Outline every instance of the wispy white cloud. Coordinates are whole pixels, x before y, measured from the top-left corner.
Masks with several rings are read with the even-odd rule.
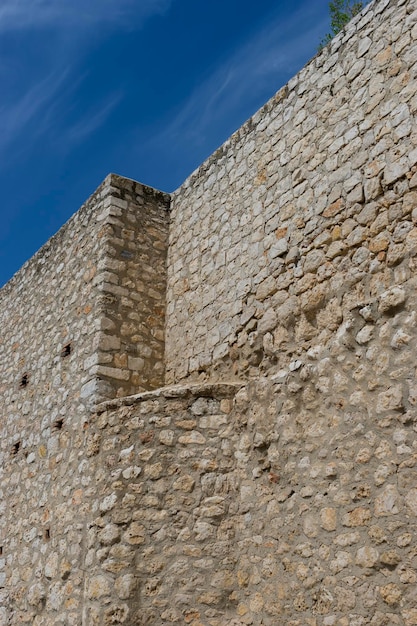
[[[30,57],[21,56],[17,45],[14,55],[0,57],[0,73],[2,85],[0,92],[0,156],[8,150],[8,162],[15,160],[42,138],[57,136],[64,137],[66,149],[83,140],[102,126],[120,102],[123,96],[121,92],[97,96],[94,105],[74,118],[71,109],[78,87],[82,86],[85,75],[79,76],[84,56],[100,37],[104,37],[112,31],[141,27],[150,16],[164,14],[169,8],[173,0],[0,0],[0,35],[27,32],[34,41],[38,37],[50,37],[50,46],[42,46],[42,54],[33,63]]]
[[[69,144],[80,142],[96,130],[102,126],[122,99],[124,95],[120,92],[109,96],[106,101],[100,103],[99,107],[93,110],[87,111],[81,119],[80,119],[73,125],[68,126],[65,132],[66,146],[68,150]]]
[[[31,86],[24,92],[14,99],[6,104],[0,102],[0,153],[6,150],[13,141],[24,133],[28,125],[32,123],[34,119],[38,117],[40,111],[47,113],[48,106],[58,94],[67,77],[67,71],[59,71],[61,72],[54,71],[35,84]],[[39,134],[42,129],[42,124],[37,125],[36,133]]]
[[[0,8],[0,31],[11,30],[17,30],[50,27],[67,29],[76,27],[80,29],[98,24],[113,27],[117,24],[124,23],[128,25],[130,19],[134,19],[137,24],[153,15],[162,14],[169,8],[172,0],[19,0],[2,0]]]
[[[178,143],[198,146],[208,144],[207,139],[213,135],[213,130],[226,129],[230,134],[230,124],[234,122],[237,126],[245,120],[238,116],[248,116],[297,72],[308,58],[314,54],[319,40],[326,25],[317,23],[317,17],[313,16],[314,7],[305,6],[285,19],[272,21],[237,50],[217,68],[207,80],[200,84],[183,104],[181,108],[156,139],[152,138],[153,145],[157,141],[165,145],[172,145],[175,150]],[[242,111],[242,103],[253,103],[254,109]]]
[[[0,103],[0,158],[6,154],[8,162],[18,159],[37,142],[46,140],[51,144],[51,149],[60,154],[67,153],[74,145],[79,144],[103,125],[123,98],[123,92],[107,94],[105,98],[89,108],[73,121],[69,121],[70,105],[78,83],[83,82],[81,77],[78,82],[69,80],[70,70],[58,72],[53,72],[25,92],[11,104],[5,105]]]

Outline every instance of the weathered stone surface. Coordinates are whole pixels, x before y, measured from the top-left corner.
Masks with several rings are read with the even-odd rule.
[[[0,544],[4,557],[0,553],[0,589],[16,589],[7,601],[7,624],[81,624],[84,559],[83,551],[87,549],[87,516],[91,516],[90,490],[94,480],[89,462],[98,459],[103,441],[99,432],[91,433],[89,407],[98,401],[161,385],[163,381],[163,340],[155,338],[164,325],[164,311],[157,297],[162,301],[165,290],[165,271],[168,228],[166,208],[169,200],[165,195],[114,175],[109,175],[93,195],[59,232],[0,292],[0,394],[4,411],[0,449],[1,501],[11,503],[0,515]],[[121,530],[110,519],[94,536],[94,541],[106,551],[118,543]],[[96,499],[94,516],[113,513],[116,503],[111,490]],[[109,587],[98,583],[90,593],[98,598],[106,594]],[[136,471],[123,467],[122,480],[136,480]],[[27,552],[29,546],[32,553],[29,562]],[[112,462],[106,468],[111,472]]]
[[[324,508],[321,512],[321,527],[328,531],[332,531],[336,530],[337,524],[337,513],[336,509],[332,508]]]
[[[379,301],[379,312],[385,313],[403,304],[406,298],[406,294],[403,288],[399,286],[394,286],[382,294],[381,295]]]
[[[408,508],[410,513],[411,513],[415,516],[417,516],[417,488],[412,488],[405,497],[405,502]]]
[[[394,515],[399,513],[399,494],[396,487],[393,485],[387,485],[382,491],[379,496],[375,500],[375,516],[387,516]]]
[[[403,389],[401,384],[390,387],[387,391],[381,392],[378,396],[377,405],[376,407],[378,412],[382,412],[388,410],[400,410],[403,406]]]
[[[96,576],[91,579],[89,585],[87,593],[89,599],[99,599],[109,594],[110,590],[109,582],[106,577],[102,576]]]
[[[417,515],[416,352],[417,191],[415,114],[416,12],[412,0],[376,0],[170,197],[112,174],[56,237],[0,292],[0,394],[3,408],[0,447],[0,625],[71,626],[190,624],[194,626],[376,626],[416,624],[415,519]],[[180,384],[152,390],[172,381]],[[168,204],[171,208],[168,245]]]
[[[326,324],[320,319],[327,303],[354,284],[358,303],[369,297],[382,315],[393,316],[406,305],[404,283],[411,279],[408,255],[416,256],[417,242],[411,216],[415,192],[410,182],[414,179],[415,134],[410,134],[413,126],[412,91],[406,81],[391,91],[397,80],[395,72],[384,78],[385,64],[390,58],[399,72],[410,73],[410,39],[397,53],[391,45],[373,54],[395,11],[386,7],[386,26],[376,25],[370,11],[365,21],[330,54],[307,66],[288,87],[285,98],[271,102],[246,125],[173,194],[170,257],[168,265],[167,382],[189,376],[220,379],[231,371],[241,377],[251,376],[251,368],[260,366],[263,372],[273,371],[278,353],[282,362],[299,349],[300,342],[309,341]],[[227,264],[214,261],[208,272],[207,259],[199,264],[195,257],[195,247],[216,237],[219,247],[214,258],[231,248]],[[276,334],[280,326],[296,330],[285,339],[284,350],[264,338],[267,333]],[[264,186],[253,187],[252,158],[266,175]],[[395,28],[406,38],[405,5],[400,5]],[[180,274],[195,285],[195,289],[176,294]],[[325,295],[308,310],[303,305],[313,300],[318,286]],[[259,341],[259,346],[249,360],[245,353],[251,341]],[[344,73],[343,96],[338,92],[341,65]],[[354,85],[362,74],[367,76],[358,92]],[[294,309],[286,302],[295,297],[301,297]],[[322,89],[336,89],[330,100]],[[195,206],[204,219],[200,222],[195,215]],[[399,280],[386,273],[392,267]],[[241,225],[227,230],[223,223]],[[228,320],[228,325],[217,324],[217,319]],[[405,134],[395,130],[406,124]],[[192,331],[196,319],[200,332]],[[203,329],[216,327],[214,332],[205,333]],[[308,318],[300,317],[300,305]],[[247,249],[246,257],[236,252]],[[378,43],[366,47],[378,36]]]
[[[375,566],[378,561],[379,553],[374,547],[365,546],[357,550],[355,563],[361,567],[371,568]]]

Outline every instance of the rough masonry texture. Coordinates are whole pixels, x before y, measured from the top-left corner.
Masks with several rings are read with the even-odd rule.
[[[80,626],[189,624],[193,626],[417,626],[417,6],[415,0],[375,0],[171,196],[111,174],[82,208],[0,292],[0,391],[2,400],[0,510],[0,626]]]

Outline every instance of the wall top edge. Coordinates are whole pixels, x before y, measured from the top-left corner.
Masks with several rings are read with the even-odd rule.
[[[114,173],[109,173],[104,182],[107,182],[109,186],[114,186],[120,189],[132,190],[138,192],[142,192],[149,196],[158,197],[168,204],[171,199],[171,194],[155,188],[133,179]]]
[[[70,227],[76,215],[80,215],[87,211],[90,204],[100,196],[104,197],[108,195],[107,190],[110,189],[110,182],[111,178],[108,175],[97,188],[93,192],[81,206],[78,210],[74,212],[55,234],[50,237],[20,268],[10,279],[7,283],[0,288],[0,298],[6,295],[6,293],[14,288],[21,278],[23,274],[27,272],[30,267],[38,262],[45,254],[49,250],[55,246],[59,245],[65,234]]]
[[[161,398],[169,399],[174,398],[209,397],[214,396],[218,398],[227,398],[233,396],[242,388],[247,385],[247,382],[223,382],[221,383],[193,383],[172,385],[122,398],[118,398],[106,401],[92,407],[90,412],[100,414],[106,411],[134,405],[150,400]]]
[[[170,195],[166,193],[128,178],[110,172],[100,184],[86,200],[77,211],[75,211],[57,232],[53,235],[42,245],[0,289],[0,299],[16,287],[24,275],[32,266],[37,264],[51,249],[60,245],[67,232],[72,226],[74,219],[82,217],[86,213],[91,210],[91,204],[99,201],[111,196],[118,190],[127,190],[150,197],[157,197],[167,211],[169,209],[170,199]]]
[[[223,156],[225,155],[230,147],[238,143],[242,136],[246,136],[257,124],[261,118],[276,106],[279,102],[283,102],[295,93],[301,81],[302,76],[312,64],[316,64],[316,71],[319,71],[329,57],[337,51],[355,33],[357,24],[369,13],[379,14],[390,4],[395,3],[404,4],[407,0],[371,0],[329,43],[320,51],[315,54],[310,60],[258,110],[251,116],[199,166],[194,170],[172,194],[173,199],[186,188],[192,185],[197,179],[206,175],[207,170]]]
[[[62,238],[76,216],[87,210],[92,200],[97,196],[105,197],[111,194],[114,188],[123,189],[129,189],[149,196],[156,197],[164,204],[166,209],[170,208],[171,199],[191,185],[207,171],[211,165],[217,162],[224,154],[256,125],[262,117],[276,106],[280,102],[286,101],[296,90],[299,85],[302,75],[311,64],[316,63],[316,70],[320,69],[328,58],[344,44],[355,30],[357,24],[367,13],[372,12],[379,14],[389,5],[395,3],[404,4],[407,0],[371,0],[358,15],[354,17],[344,29],[321,51],[316,54],[301,70],[282,87],[256,112],[239,128],[193,172],[186,179],[172,194],[159,190],[132,179],[113,173],[109,173],[104,180],[83,204],[53,236],[49,238],[41,248],[25,262],[22,266],[0,290],[0,299],[19,282],[21,276],[44,255],[46,251],[58,243]]]

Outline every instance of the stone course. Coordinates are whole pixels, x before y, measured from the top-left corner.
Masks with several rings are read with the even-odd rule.
[[[3,400],[0,451],[0,626],[80,626],[189,624],[193,626],[417,626],[417,329],[417,8],[415,0],[374,0],[317,56],[170,196],[112,173],[55,237],[0,291],[0,395]]]

